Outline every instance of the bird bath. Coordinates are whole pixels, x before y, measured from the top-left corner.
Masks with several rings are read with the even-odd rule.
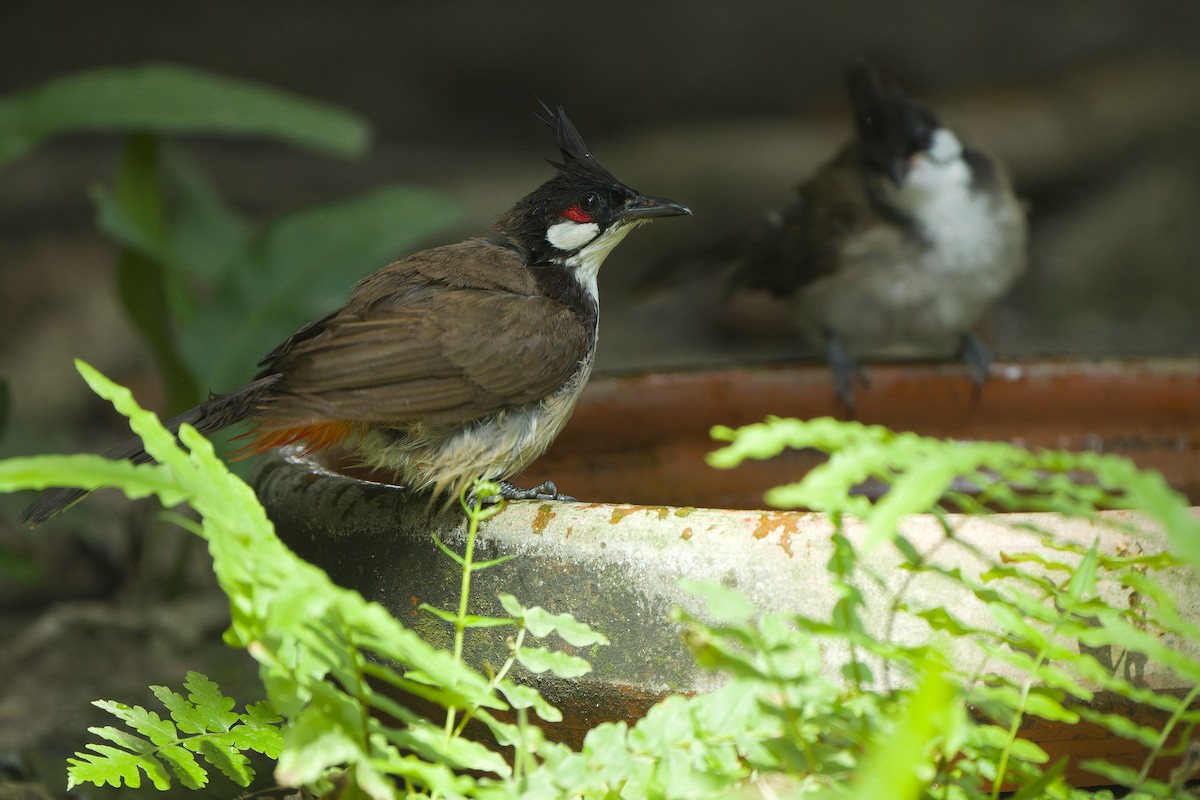
[[[829,377],[821,367],[795,367],[604,378],[593,381],[560,441],[519,480],[530,485],[552,477],[562,490],[596,503],[517,502],[481,525],[475,559],[517,556],[473,578],[473,614],[502,614],[496,594],[511,592],[524,604],[572,614],[602,631],[612,644],[582,651],[595,670],[576,681],[521,674],[564,712],[564,722],[547,727],[547,735],[577,745],[586,731],[604,720],[635,720],[665,694],[713,689],[719,678],[695,665],[667,613],[677,605],[701,614],[702,604],[679,586],[680,578],[719,582],[742,591],[761,608],[826,616],[836,599],[824,567],[830,555],[830,522],[821,514],[758,509],[763,489],[799,477],[815,457],[800,453],[723,472],[703,466],[709,425],[757,422],[770,413],[808,417],[836,412]],[[1002,364],[977,399],[961,367],[873,367],[871,388],[861,393],[859,418],[929,435],[1014,440],[1030,446],[1114,450],[1162,472],[1195,501],[1200,489],[1200,367],[1190,361]],[[460,571],[431,541],[431,530],[461,553],[467,531],[461,510],[439,510],[374,476],[354,476],[295,450],[283,450],[263,462],[254,481],[282,539],[300,555],[324,568],[333,580],[379,602],[433,644],[450,645],[450,626],[417,608],[422,602],[444,608],[457,607]],[[1134,745],[1085,726],[1042,725],[1025,733],[1054,756],[1067,752],[1129,763],[1139,755]],[[1041,549],[1035,535],[1012,528],[1016,514],[963,518],[958,534],[990,556]],[[867,629],[877,634],[889,623],[886,599],[909,574],[896,569],[900,556],[889,548],[877,548],[865,565],[890,579],[884,587],[863,586]],[[1102,551],[1114,552],[1134,546],[1128,535],[1049,515],[1019,515],[1063,539],[1088,544],[1099,534]],[[968,624],[989,625],[988,609],[963,590],[950,597],[947,584],[924,575],[905,588],[928,604],[955,607]],[[498,666],[505,659],[504,635],[468,634],[465,656],[473,664]],[[906,519],[902,528],[918,548],[931,546],[944,535],[933,516]],[[1171,585],[1185,614],[1200,617],[1200,590],[1189,572],[1181,571]],[[1176,689],[1171,673],[1133,658],[1138,680],[1158,689]],[[895,640],[917,642],[930,635],[924,624],[907,618],[890,629]],[[947,552],[947,564],[978,574],[984,562]],[[1096,702],[1136,718],[1146,712],[1100,696]],[[1149,550],[1163,545],[1152,528],[1138,544]],[[853,540],[863,533],[853,522],[846,533]],[[1118,519],[1131,519],[1127,512],[1106,512]]]

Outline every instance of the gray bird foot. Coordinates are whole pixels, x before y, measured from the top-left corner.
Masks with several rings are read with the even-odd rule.
[[[854,387],[856,381],[868,388],[870,382],[866,372],[857,359],[848,353],[836,338],[828,337],[826,344],[826,358],[833,372],[835,391],[846,408],[848,417],[853,417],[856,403]]]
[[[576,498],[559,493],[555,483],[548,480],[537,486],[527,489],[523,489],[507,482],[500,481],[501,491],[499,497],[508,500],[530,500],[547,501],[576,502]]]
[[[966,332],[962,335],[960,343],[960,357],[971,373],[974,387],[973,393],[977,399],[982,388],[989,375],[992,357],[989,351],[982,341],[970,332]]]

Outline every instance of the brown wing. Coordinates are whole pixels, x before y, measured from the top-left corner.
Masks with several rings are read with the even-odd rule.
[[[745,236],[741,261],[729,281],[730,288],[741,287],[766,290],[778,295],[787,295],[835,271],[845,255],[844,247],[848,239],[866,236],[902,236],[902,221],[886,214],[880,205],[872,200],[863,173],[861,148],[853,141],[814,176],[798,187],[795,201],[780,214],[774,215]]]
[[[463,422],[516,405],[538,400],[557,389],[575,372],[589,350],[594,333],[579,316],[565,306],[541,295],[515,251],[479,240],[416,254],[374,274],[358,285],[344,309],[301,330],[271,354],[266,372],[281,376],[264,403],[264,423],[272,427],[335,420],[376,423],[420,420],[436,424]],[[472,269],[463,269],[464,259],[471,260]]]

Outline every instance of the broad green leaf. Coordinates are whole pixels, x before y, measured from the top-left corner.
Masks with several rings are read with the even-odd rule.
[[[159,175],[159,144],[150,137],[139,135],[130,137],[125,149],[114,195],[98,192],[94,193],[98,206],[98,225],[125,245],[119,256],[117,270],[118,288],[126,314],[152,349],[161,370],[171,412],[177,414],[201,400],[195,377],[180,355],[170,317],[173,291],[171,285],[177,279],[164,247],[163,208]]]
[[[264,228],[251,246],[251,260],[230,276],[231,284],[222,288],[221,301],[198,309],[180,334],[180,346],[190,365],[216,387],[233,386],[246,380],[263,354],[292,334],[297,328],[341,305],[358,279],[378,269],[459,220],[461,209],[441,194],[415,187],[385,186],[362,196],[293,213]],[[222,333],[222,347],[211,347],[214,330]]]
[[[0,99],[0,165],[21,156],[52,135],[76,132],[135,132],[165,134],[196,134],[269,138],[339,155],[356,155],[364,151],[368,140],[368,126],[359,118],[343,110],[275,88],[178,65],[150,64],[129,67],[95,68],[56,79],[32,89]]]
[[[203,290],[211,289],[227,278],[232,270],[247,268],[254,229],[251,223],[238,211],[226,204],[202,170],[178,149],[164,147],[162,155],[162,173],[166,206],[166,224],[164,234],[164,248],[182,280]],[[191,296],[181,298],[173,296],[173,313],[180,326],[187,325],[196,302]],[[189,288],[189,295],[197,289]],[[224,298],[213,298],[214,303]]]

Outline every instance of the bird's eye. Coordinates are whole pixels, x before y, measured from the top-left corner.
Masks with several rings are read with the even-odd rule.
[[[561,216],[579,223],[587,223],[592,222],[595,214],[600,208],[602,201],[598,194],[594,192],[586,192],[579,197],[576,203],[563,212]]]

